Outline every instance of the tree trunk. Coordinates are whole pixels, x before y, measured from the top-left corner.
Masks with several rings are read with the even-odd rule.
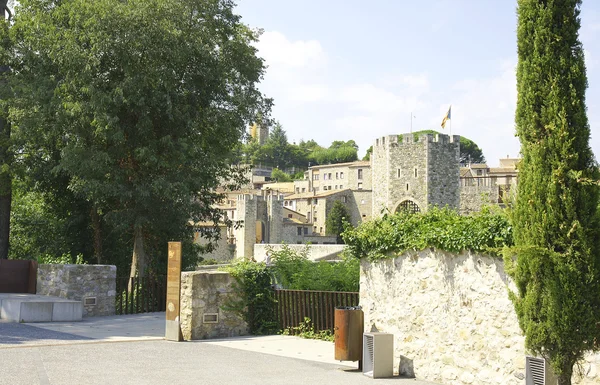
[[[144,243],[143,230],[142,226],[136,226],[134,232],[134,245],[131,268],[130,277],[135,277],[137,272],[137,276],[141,277],[145,276],[146,270],[146,256],[144,248]]]
[[[5,173],[0,173],[0,259],[8,259],[10,227],[10,219],[12,196],[12,177],[7,170]],[[10,160],[9,147],[10,131],[11,131],[9,122],[5,118],[4,111],[0,111],[0,169],[5,165],[10,165]],[[7,16],[10,21],[11,14],[6,1],[0,1],[0,17],[3,21]],[[10,68],[0,63],[0,76],[8,72]],[[0,84],[3,88],[7,86],[4,84]],[[0,83],[5,83],[3,80]]]
[[[10,217],[12,196],[11,191],[11,181],[10,177],[0,176],[0,184],[3,190],[6,188],[9,192],[0,194],[0,259],[8,259],[10,226]]]
[[[0,173],[0,259],[8,259],[10,227],[10,220],[12,196],[12,177],[9,170]],[[5,165],[10,167],[11,157],[8,147],[11,133],[10,123],[2,116],[4,111],[0,111],[0,171]],[[0,75],[8,70],[6,66],[0,66]]]
[[[573,371],[573,364],[565,364],[562,370],[562,374],[558,376],[557,381],[558,379],[558,385],[570,385],[573,383],[571,382]]]
[[[101,219],[95,206],[95,204],[90,211],[91,220],[94,237],[94,254],[96,258],[97,264],[102,264],[102,240],[101,223]]]

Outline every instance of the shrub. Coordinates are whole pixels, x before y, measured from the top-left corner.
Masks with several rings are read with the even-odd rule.
[[[386,214],[381,218],[364,223],[355,229],[347,228],[342,235],[351,256],[358,259],[365,258],[372,260],[391,258],[407,250],[422,250],[428,247],[434,247],[438,249],[457,253],[463,250],[469,250],[479,252],[487,252],[495,255],[499,253],[501,248],[513,245],[512,229],[505,213],[498,209],[486,208],[479,212],[468,216],[462,216],[452,209],[446,208],[432,208],[425,213],[418,213],[412,214],[404,212],[393,214]]]
[[[298,252],[292,249],[288,246],[284,245],[281,250],[274,251],[273,249],[269,249],[273,263],[273,273],[277,283],[286,289],[297,290],[345,291],[359,291],[359,261],[351,258],[345,258],[341,261],[337,262],[331,262],[325,261],[313,262],[307,258],[308,251],[307,247]]]
[[[234,290],[237,295],[236,298],[228,300],[224,308],[225,310],[232,311],[242,317],[248,326],[250,334],[257,335],[271,334],[277,330],[278,326],[276,319],[275,308],[276,302],[271,282],[271,275],[270,268],[264,264],[244,260],[235,263],[225,268],[233,277],[235,281]]]

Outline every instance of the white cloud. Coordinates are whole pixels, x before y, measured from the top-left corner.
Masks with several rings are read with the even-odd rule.
[[[350,104],[353,108],[368,112],[375,114],[388,114],[393,111],[409,111],[416,108],[421,103],[414,97],[407,95],[401,95],[384,88],[368,83],[345,86],[339,93],[339,100]]]
[[[256,45],[259,51],[259,55],[265,59],[266,63],[269,67],[288,68],[295,69],[309,67],[319,67],[323,65],[325,61],[325,57],[323,49],[319,41],[315,40],[306,40],[290,41],[281,33],[277,31],[269,31],[263,33]]]
[[[281,122],[286,130],[290,141],[313,139],[325,147],[334,140],[354,140],[360,145],[360,157],[377,137],[408,132],[411,128],[411,114],[417,117],[412,119],[413,130],[430,129],[441,130],[440,123],[448,107],[448,101],[453,103],[453,134],[464,135],[475,141],[483,150],[489,164],[497,166],[499,158],[508,155],[517,156],[519,148],[518,140],[514,136],[514,113],[516,102],[515,58],[499,63],[493,76],[460,80],[453,85],[431,85],[428,73],[402,73],[384,76],[361,73],[359,82],[353,73],[341,73],[340,67],[328,68],[326,54],[320,42],[313,40],[292,41],[279,32],[272,31],[264,33],[258,46],[269,67],[262,86],[264,92],[276,101],[272,116]]]
[[[513,157],[517,156],[519,151],[519,141],[514,135],[514,117],[517,99],[515,66],[516,59],[501,63],[497,76],[488,78],[464,80],[456,83],[453,90],[456,97],[452,107],[452,126],[453,134],[463,135],[475,141],[483,150],[489,165],[498,165],[498,159],[509,155]],[[447,105],[440,105],[439,111],[441,117],[447,112]],[[433,118],[432,123],[440,124]]]
[[[296,85],[298,86],[291,85],[286,92],[291,101],[304,102],[321,102],[327,100],[331,98],[331,94],[330,90],[326,85],[320,84],[308,84],[304,85]]]

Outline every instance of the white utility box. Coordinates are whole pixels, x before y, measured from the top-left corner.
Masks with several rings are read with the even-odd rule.
[[[377,332],[363,333],[363,374],[373,378],[387,378],[393,376],[393,334]]]

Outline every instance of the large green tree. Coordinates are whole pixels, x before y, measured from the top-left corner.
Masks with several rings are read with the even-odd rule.
[[[165,233],[172,239],[191,237],[189,221],[217,221],[222,219],[213,205],[221,197],[214,192],[222,180],[240,181],[230,166],[232,151],[248,124],[259,112],[268,113],[269,104],[256,87],[264,71],[263,60],[257,57],[253,44],[258,36],[239,21],[240,17],[233,12],[234,3],[226,0],[62,0],[21,0],[11,31],[15,46],[12,81],[17,92],[12,115],[13,126],[30,149],[44,148],[51,142],[60,155],[51,171],[68,177],[68,188],[79,199],[88,202],[91,221],[95,234],[102,222],[110,223],[112,230],[129,234],[133,248],[131,274],[144,275],[152,261],[147,252],[149,244],[166,250]]]
[[[518,46],[516,130],[521,143],[522,160],[519,167],[519,178],[517,199],[512,216],[514,229],[516,262],[507,254],[508,271],[516,282],[518,293],[511,293],[520,325],[526,337],[525,343],[528,350],[547,359],[558,376],[560,385],[570,384],[574,366],[587,350],[598,350],[600,338],[600,261],[597,206],[598,202],[597,169],[589,144],[590,131],[586,114],[585,95],[587,84],[583,49],[578,37],[581,0],[518,0]]]

